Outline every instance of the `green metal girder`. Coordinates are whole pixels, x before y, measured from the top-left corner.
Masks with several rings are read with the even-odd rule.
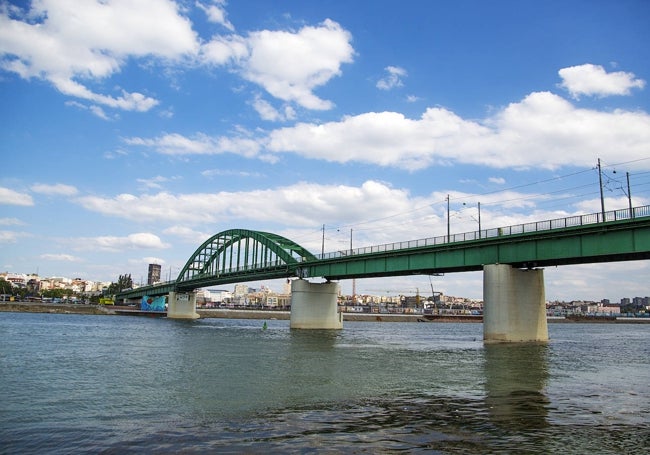
[[[360,255],[353,255],[309,264],[308,276],[322,276],[332,279],[391,276],[415,274],[443,273],[481,270],[485,264],[505,263],[518,267],[546,266],[642,259],[650,259],[650,217],[643,220],[632,220],[603,224],[567,228],[489,238],[453,244],[447,244]]]
[[[203,282],[208,279],[210,266],[218,261],[222,254],[235,244],[249,239],[253,241],[252,245],[246,244],[245,253],[246,257],[243,258],[243,264],[250,264],[252,257],[247,257],[256,253],[258,245],[273,252],[282,263],[288,265],[294,265],[305,260],[316,260],[315,256],[307,250],[294,242],[279,235],[265,232],[240,229],[233,229],[218,233],[207,240],[196,250],[181,270],[176,281],[185,288],[187,282]],[[298,256],[299,260],[294,255]]]
[[[444,243],[417,241],[380,246],[374,252],[349,254],[321,260],[293,241],[272,233],[239,229],[223,231],[207,240],[198,248],[184,266],[175,282],[141,288],[119,294],[118,298],[135,298],[146,295],[163,295],[173,290],[189,290],[212,285],[296,276],[317,277],[340,279],[454,272],[482,270],[485,264],[510,264],[516,267],[538,267],[585,263],[650,259],[650,207],[641,207],[646,216],[635,218],[557,228],[503,235],[501,229],[490,230],[495,235],[460,242]],[[209,273],[210,265],[216,261],[232,262],[232,258],[221,257],[234,243],[251,240],[253,244],[246,243],[245,253],[255,254],[266,248],[280,258],[280,263],[265,264],[260,268],[245,268],[216,276]],[[188,279],[183,279],[187,271],[197,272]],[[539,222],[541,227],[552,222]],[[244,263],[248,264],[250,258],[244,258]]]

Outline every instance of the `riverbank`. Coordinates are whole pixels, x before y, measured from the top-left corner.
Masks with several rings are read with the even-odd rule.
[[[22,312],[68,314],[113,315],[152,315],[163,316],[167,313],[157,312],[142,312],[133,307],[74,304],[48,304],[29,302],[0,302],[0,312]],[[374,313],[343,313],[343,321],[386,322],[444,322],[482,323],[482,316],[470,315],[437,315]],[[223,309],[197,309],[197,313],[203,318],[244,319],[290,320],[290,311]],[[604,316],[584,316],[575,315],[567,317],[548,317],[547,323],[650,323],[650,318],[639,318]]]
[[[120,315],[131,314],[135,315],[154,314],[164,315],[164,313],[150,313],[140,312],[136,307],[71,304],[48,304],[28,302],[7,302],[0,304],[0,312],[31,312],[69,314],[83,314]],[[447,316],[407,314],[345,313],[343,317],[345,321],[388,322],[482,322],[482,316]],[[290,311],[225,309],[197,309],[197,313],[203,318],[246,319],[290,320]]]
[[[414,314],[369,313],[343,313],[344,321],[386,322],[482,322],[482,316],[459,315],[457,316],[451,315],[447,316]],[[233,309],[197,309],[197,313],[203,318],[251,319],[265,319],[290,320],[290,311],[239,310]]]
[[[110,315],[115,313],[103,306],[99,305],[67,304],[47,304],[27,302],[0,302],[0,312],[19,312],[42,313],[70,314]]]

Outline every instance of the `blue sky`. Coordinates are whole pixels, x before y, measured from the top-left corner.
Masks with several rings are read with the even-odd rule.
[[[318,254],[325,224],[325,252],[348,248],[352,231],[353,247],[446,235],[446,198],[449,193],[451,232],[476,231],[479,201],[483,229],[600,211],[597,160],[602,162],[606,210],[628,207],[625,173],[629,173],[634,206],[650,205],[650,50],[650,4],[646,1],[354,1],[232,1],[108,0],[102,1],[44,0],[0,3],[0,150],[4,161],[0,181],[0,270],[114,282],[124,272],[146,281],[147,263],[161,263],[164,275],[174,275],[207,237],[233,227],[281,233]],[[548,299],[613,299],[649,295],[647,261],[552,268],[545,270]],[[357,280],[357,292],[388,294],[430,290],[429,277]],[[434,278],[434,288],[447,294],[481,298],[482,274],[468,273]],[[351,292],[351,282],[341,282],[343,292]],[[250,283],[279,289],[279,283]]]

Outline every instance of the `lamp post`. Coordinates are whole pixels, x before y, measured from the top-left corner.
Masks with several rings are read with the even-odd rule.
[[[446,198],[447,204],[447,243],[450,243],[450,198],[448,193]]]
[[[629,172],[626,172],[627,186],[628,192],[627,192],[630,214],[630,218],[634,218],[633,208],[632,205],[631,192],[630,185]]]
[[[480,202],[477,202],[478,216],[478,220],[477,218],[478,224],[478,230],[479,240],[481,237],[481,206]],[[463,205],[468,205],[465,203],[463,203]]]
[[[350,232],[350,255],[352,255],[353,254],[352,239],[353,230],[351,227]]]
[[[478,229],[479,239],[481,239],[481,207],[480,202],[477,202],[478,216]]]
[[[632,204],[631,193],[630,180],[630,176],[629,172],[626,172],[627,193],[625,190],[622,185],[620,188],[626,195],[628,199],[629,213],[630,218],[634,218],[633,208]],[[616,173],[616,170],[614,170],[613,173]]]
[[[605,222],[605,213],[604,198],[603,193],[602,176],[601,163],[600,158],[598,158],[597,167],[598,167],[599,179],[600,192],[601,206],[602,222]]]

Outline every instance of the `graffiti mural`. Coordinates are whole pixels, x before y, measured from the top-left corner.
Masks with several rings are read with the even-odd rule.
[[[164,296],[153,297],[149,296],[143,296],[141,303],[141,311],[166,311],[166,297]]]

